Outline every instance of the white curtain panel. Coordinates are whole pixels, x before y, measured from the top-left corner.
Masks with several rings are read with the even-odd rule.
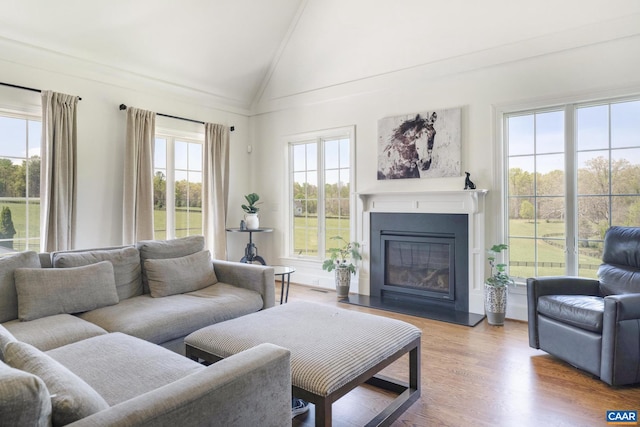
[[[124,164],[123,215],[123,244],[132,244],[141,240],[149,240],[154,238],[153,220],[154,216],[153,185],[153,156],[155,136],[155,123],[156,113],[135,108],[129,107],[127,111],[126,142]]]
[[[203,230],[206,246],[211,252],[214,259],[227,260],[226,241],[226,225],[228,204],[229,182],[229,127],[218,124],[205,123],[205,133],[203,169]]]
[[[40,245],[41,251],[52,251],[72,249],[75,241],[77,179],[76,174],[77,119],[76,109],[79,97],[47,91],[42,91],[42,125],[40,193],[41,199],[41,241]]]

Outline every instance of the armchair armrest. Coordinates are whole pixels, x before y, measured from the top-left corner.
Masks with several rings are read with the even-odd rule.
[[[604,310],[602,344],[601,379],[611,385],[631,384],[640,382],[640,293],[628,294],[611,295],[604,298]]]
[[[545,277],[527,278],[527,299],[529,342],[530,347],[539,349],[537,313],[537,304],[539,296],[548,295],[599,295],[599,281],[595,279],[571,276],[547,276]]]
[[[291,422],[291,395],[290,354],[289,350],[270,344],[262,344],[218,362],[179,380],[116,405],[71,424],[74,427],[93,426],[125,426],[130,427],[145,426],[174,427],[178,425],[209,425],[228,426],[232,425],[281,426]]]
[[[252,264],[217,260],[213,260],[214,270],[219,281],[236,286],[256,291],[262,295],[263,301],[263,309],[269,308],[275,306],[275,277],[273,267]]]

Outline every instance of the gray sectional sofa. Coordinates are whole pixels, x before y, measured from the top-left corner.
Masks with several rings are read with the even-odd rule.
[[[275,304],[273,268],[211,260],[201,235],[172,240],[140,242],[133,246],[41,254],[26,252],[0,258],[0,373],[0,425],[161,425],[282,425],[290,423],[290,401],[291,393],[289,351],[269,344],[257,347],[207,367],[185,358],[183,337],[203,327],[271,307]]]

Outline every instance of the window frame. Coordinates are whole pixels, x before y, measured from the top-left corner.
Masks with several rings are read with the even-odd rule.
[[[543,113],[550,111],[564,111],[564,135],[565,145],[563,151],[564,155],[565,203],[565,275],[577,275],[579,264],[579,236],[577,216],[578,212],[578,191],[577,166],[578,154],[576,150],[577,138],[577,117],[576,113],[579,108],[606,105],[610,108],[611,104],[636,101],[640,101],[640,91],[626,90],[622,89],[601,94],[597,97],[593,96],[581,96],[569,97],[551,102],[542,100],[528,103],[492,106],[494,121],[492,132],[495,143],[494,148],[494,186],[497,190],[499,201],[497,229],[495,231],[496,241],[507,241],[509,237],[509,206],[508,202],[509,172],[506,168],[508,164],[508,130],[507,121],[509,116]],[[514,277],[516,286],[525,284],[526,278]],[[609,115],[608,131],[611,131],[611,119]],[[508,252],[503,262],[509,264]],[[610,154],[612,150],[610,145],[607,150]],[[604,196],[611,197],[611,191]]]
[[[355,189],[356,184],[355,157],[355,148],[356,142],[355,125],[297,134],[285,137],[286,167],[285,184],[287,189],[286,196],[287,215],[286,224],[285,250],[284,258],[308,261],[321,264],[325,257],[326,248],[325,211],[325,200],[324,181],[325,177],[324,152],[324,141],[342,138],[349,140],[349,213],[349,241],[356,241],[356,211],[357,207]],[[293,145],[315,142],[317,146],[318,196],[318,225],[317,229],[318,251],[317,256],[299,255],[294,253],[295,246],[294,241],[295,205],[293,191]]]
[[[155,160],[155,139],[161,138],[166,140],[166,151],[165,155],[166,161],[166,199],[165,203],[166,221],[166,231],[164,239],[176,239],[175,196],[175,178],[176,174],[175,159],[175,141],[181,141],[191,143],[196,143],[202,145],[202,162],[200,172],[202,173],[204,166],[204,142],[205,136],[203,132],[194,132],[161,127],[156,126],[156,131],[154,135],[154,147],[153,172],[154,176],[157,168]],[[204,226],[204,217],[201,226],[202,230]],[[154,237],[156,232],[154,220]]]

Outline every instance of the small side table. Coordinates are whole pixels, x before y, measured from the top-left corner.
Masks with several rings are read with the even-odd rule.
[[[288,297],[290,282],[290,277],[291,273],[295,272],[297,270],[293,267],[285,266],[273,266],[274,270],[274,275],[281,275],[281,291],[280,304],[283,304],[283,298],[285,303],[288,301]],[[284,293],[285,285],[285,275],[286,277],[286,297]]]
[[[226,232],[232,232],[249,233],[249,242],[246,247],[244,257],[241,258],[240,262],[245,263],[252,263],[255,261],[261,263],[262,265],[266,265],[265,261],[262,257],[258,255],[257,247],[255,245],[252,240],[252,234],[255,232],[271,232],[274,230],[271,228],[245,229],[237,228],[226,228]]]

